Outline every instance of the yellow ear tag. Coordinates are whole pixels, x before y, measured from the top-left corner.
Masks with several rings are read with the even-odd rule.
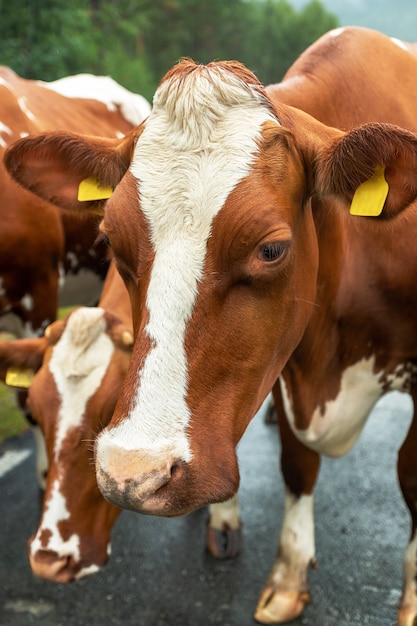
[[[101,187],[99,182],[95,177],[90,177],[80,182],[78,190],[78,200],[79,202],[96,200],[107,199],[113,194],[113,190],[110,186],[105,187]]]
[[[350,214],[360,216],[377,216],[381,214],[384,204],[388,194],[389,188],[384,176],[385,166],[376,166],[374,173],[371,178],[361,184],[356,190],[353,197],[350,209]]]
[[[6,373],[5,382],[8,386],[24,388],[29,388],[33,380],[34,376],[34,370],[27,368],[9,367]]]

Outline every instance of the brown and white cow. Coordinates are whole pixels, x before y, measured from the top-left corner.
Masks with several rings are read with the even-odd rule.
[[[105,564],[110,554],[110,533],[120,509],[107,502],[98,490],[92,459],[93,442],[96,435],[110,420],[129,364],[133,340],[130,304],[126,289],[116,269],[111,265],[105,282],[99,307],[81,307],[70,313],[64,320],[56,321],[47,328],[44,337],[23,339],[0,343],[0,368],[4,374],[6,368],[30,368],[36,372],[30,386],[28,400],[30,409],[45,438],[48,462],[41,518],[37,530],[28,543],[29,562],[35,575],[57,582],[69,582],[96,571]]]
[[[240,481],[234,448],[259,405],[276,382],[292,353],[296,350],[282,377],[288,422],[281,420],[284,474],[288,489],[286,515],[276,563],[259,603],[255,618],[265,623],[282,622],[299,615],[308,599],[306,568],[314,558],[312,492],[318,469],[319,453],[342,454],[353,444],[372,406],[384,390],[406,386],[413,395],[412,365],[417,353],[415,325],[417,259],[413,239],[417,192],[417,116],[415,107],[417,63],[415,56],[382,35],[363,29],[349,29],[330,33],[296,62],[281,85],[265,90],[253,74],[237,62],[220,62],[202,66],[186,60],[170,70],[159,85],[150,118],[121,142],[101,142],[66,133],[49,133],[17,142],[5,157],[11,176],[29,189],[69,210],[103,212],[102,230],[110,242],[132,304],[135,341],[130,367],[110,425],[99,435],[96,446],[97,479],[104,496],[117,505],[150,514],[177,516],[209,502],[223,501],[235,493]],[[412,517],[412,540],[406,556],[406,584],[399,615],[400,626],[411,626],[417,614],[416,577],[416,478],[413,426],[401,451],[399,479]],[[86,177],[96,177],[98,186],[115,187],[112,198],[84,204],[76,199],[79,186]],[[318,389],[313,400],[303,394],[307,373]],[[354,198],[356,212],[375,217],[349,216],[349,206]]]
[[[4,380],[7,370],[12,367],[17,373],[32,370],[35,374],[29,390],[29,406],[46,441],[48,468],[46,475],[41,477],[45,491],[41,517],[37,530],[28,543],[29,560],[34,575],[59,583],[70,582],[95,572],[105,564],[110,554],[110,534],[120,510],[105,500],[98,490],[92,456],[94,438],[110,421],[129,362],[133,341],[130,303],[126,289],[115,267],[111,263],[98,307],[81,307],[70,313],[65,320],[55,322],[47,328],[44,337],[14,340],[0,343],[0,378]],[[234,556],[240,548],[240,518],[237,497],[230,501],[211,506],[207,530],[208,547],[216,557]]]
[[[38,335],[56,316],[60,286],[60,304],[93,304],[97,302],[108,265],[105,244],[94,245],[97,235],[97,218],[89,217],[82,223],[70,215],[61,215],[55,206],[24,190],[10,178],[1,161],[0,175],[0,331],[12,332],[17,337]],[[87,75],[70,76],[50,83],[23,79],[7,67],[0,67],[0,157],[8,146],[16,140],[31,133],[56,129],[62,129],[107,137],[122,137],[127,131],[136,126],[149,114],[150,106],[143,97],[129,92],[110,78]],[[87,290],[81,291],[83,282]]]

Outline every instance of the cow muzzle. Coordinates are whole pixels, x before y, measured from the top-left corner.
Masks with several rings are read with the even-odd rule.
[[[28,548],[28,555],[31,568],[34,575],[41,578],[57,583],[67,583],[72,582],[90,574],[97,572],[101,568],[97,565],[92,565],[86,566],[75,558],[73,554],[60,555],[55,551],[47,549],[40,549],[33,553],[30,551],[31,543],[29,539]]]
[[[98,487],[106,500],[123,509],[128,509],[141,513],[169,517],[181,516],[211,503],[224,501],[231,498],[236,492],[239,484],[239,473],[237,460],[233,443],[215,446],[207,450],[207,446],[197,446],[192,456],[181,452],[180,438],[176,443],[173,439],[157,447],[130,449],[116,441],[111,432],[103,431],[96,440],[96,475]]]
[[[96,463],[96,471],[97,483],[102,494],[108,501],[122,508],[157,515],[170,515],[166,494],[173,488],[173,483],[179,480],[184,470],[184,464],[169,453],[152,454],[147,451],[126,450],[114,444],[108,444],[104,447],[97,446]]]

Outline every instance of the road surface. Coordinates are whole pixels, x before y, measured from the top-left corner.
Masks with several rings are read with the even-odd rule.
[[[0,448],[0,626],[206,626],[254,626],[253,613],[262,586],[273,563],[283,509],[283,483],[278,471],[279,444],[276,427],[264,424],[262,410],[254,419],[240,445],[241,488],[240,493],[244,530],[244,549],[236,560],[216,561],[205,552],[204,541],[206,510],[201,510],[182,518],[168,520],[124,512],[114,527],[112,556],[108,565],[99,573],[69,585],[58,585],[34,578],[26,560],[25,541],[35,530],[39,512],[34,467],[33,444],[30,433],[5,443]],[[396,454],[410,423],[411,405],[410,397],[394,393],[382,399],[373,412],[359,441],[351,452],[342,459],[324,459],[316,492],[316,534],[318,569],[310,572],[312,600],[304,615],[292,624],[315,626],[394,626],[402,581],[402,562],[409,531],[409,519],[396,482]],[[5,470],[5,462],[15,463],[13,469]]]

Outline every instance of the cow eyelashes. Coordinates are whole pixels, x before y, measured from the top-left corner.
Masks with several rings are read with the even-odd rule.
[[[258,251],[257,258],[261,261],[269,263],[275,261],[283,256],[288,247],[285,243],[281,242],[273,242],[267,243],[261,245]]]
[[[108,247],[111,248],[111,244],[109,238],[102,232],[100,232],[97,237],[95,243],[95,245],[98,245],[102,243]]]

